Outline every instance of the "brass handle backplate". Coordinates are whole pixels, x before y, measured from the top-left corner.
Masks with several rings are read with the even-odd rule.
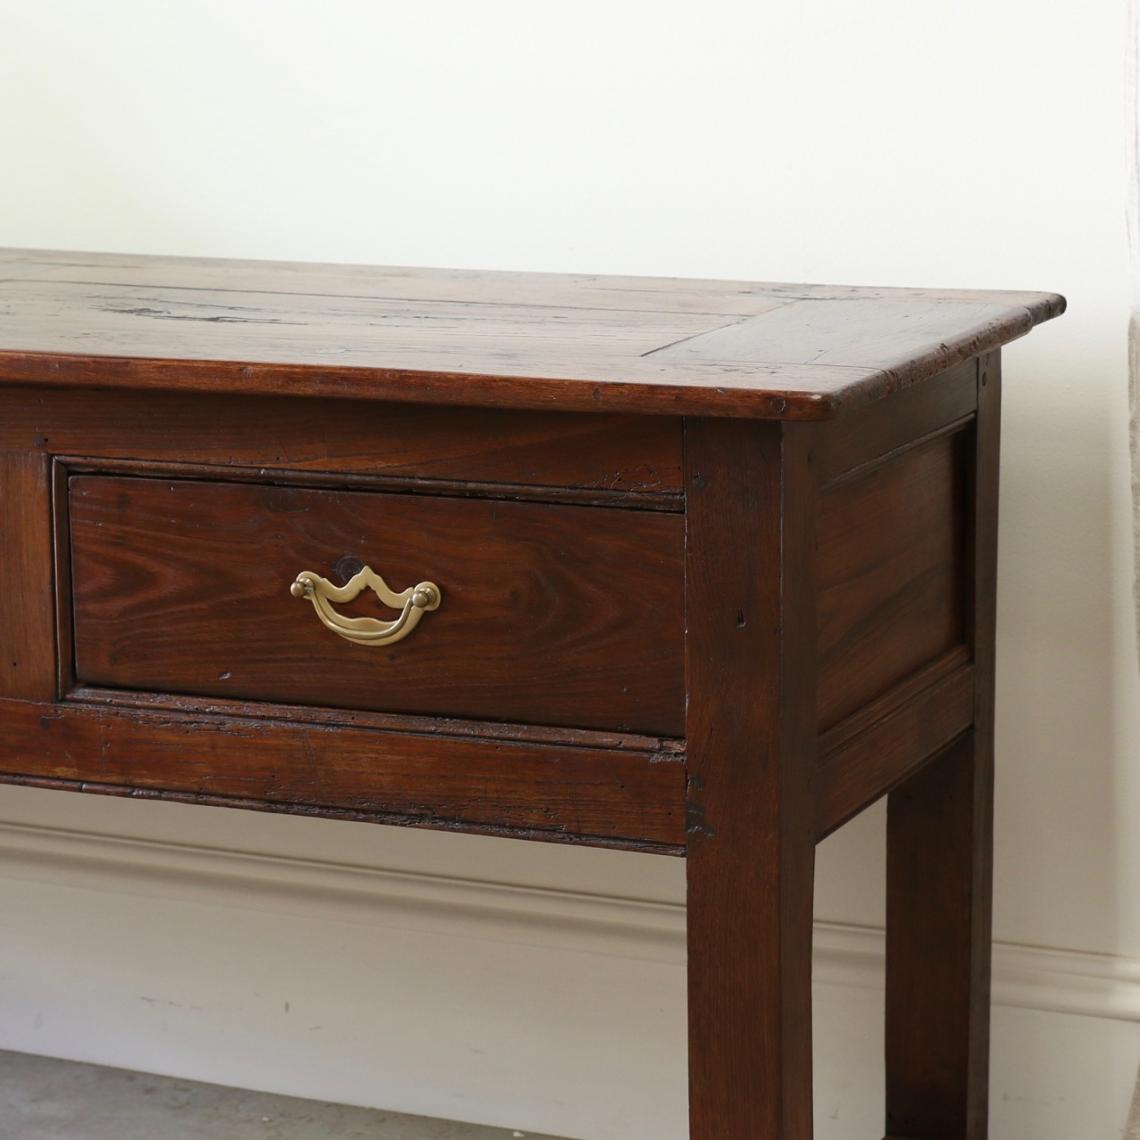
[[[380,576],[366,566],[341,587],[310,571],[302,571],[290,586],[292,596],[311,600],[321,622],[339,636],[355,643],[367,645],[386,645],[399,641],[412,632],[425,612],[436,610],[441,604],[441,591],[433,582],[425,581],[399,592],[392,591]],[[333,603],[347,603],[355,599],[366,588],[371,588],[383,604],[401,611],[395,619],[387,622],[365,617],[346,617],[333,609]]]

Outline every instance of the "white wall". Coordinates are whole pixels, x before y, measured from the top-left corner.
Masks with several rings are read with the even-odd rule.
[[[432,2],[193,0],[2,2],[0,17],[0,244],[150,252],[886,284],[1055,289],[1070,297],[1070,314],[1007,351],[1001,547],[994,1132],[1004,1140],[1119,1137],[1140,1042],[1140,710],[1131,616],[1125,337],[1129,292],[1125,226],[1125,2],[1047,5],[1026,0],[785,4],[627,0]],[[515,847],[512,843],[6,789],[0,802],[0,1045],[603,1140],[681,1138],[684,1098],[680,864],[598,852]],[[878,1135],[878,925],[882,918],[882,815],[875,810],[822,847],[819,891],[818,1134],[831,1140]]]

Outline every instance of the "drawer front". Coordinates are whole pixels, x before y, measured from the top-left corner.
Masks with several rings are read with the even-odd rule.
[[[676,735],[683,732],[682,516],[661,512],[464,498],[91,474],[72,476],[68,493],[75,676],[80,684],[282,703]],[[340,586],[366,564],[398,592],[426,580],[438,584],[442,600],[402,640],[360,645],[325,627],[309,598],[291,596],[290,586],[304,570]],[[367,588],[353,601],[329,603],[330,613],[391,621],[399,615]]]

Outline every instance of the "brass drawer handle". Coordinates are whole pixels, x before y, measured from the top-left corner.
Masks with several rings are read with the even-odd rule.
[[[426,581],[397,593],[391,590],[380,576],[366,566],[341,587],[312,572],[302,571],[291,585],[290,592],[294,597],[310,599],[322,623],[336,634],[355,643],[367,645],[385,645],[399,641],[412,632],[426,611],[436,610],[441,602],[441,592],[436,584]],[[390,623],[367,617],[352,618],[339,614],[333,607],[333,603],[347,603],[355,599],[366,587],[372,589],[383,604],[402,612]]]

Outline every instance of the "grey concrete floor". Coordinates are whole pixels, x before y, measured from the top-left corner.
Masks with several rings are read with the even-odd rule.
[[[526,1135],[527,1140],[551,1140],[555,1138],[323,1103],[0,1051],[0,1140],[499,1140]]]

